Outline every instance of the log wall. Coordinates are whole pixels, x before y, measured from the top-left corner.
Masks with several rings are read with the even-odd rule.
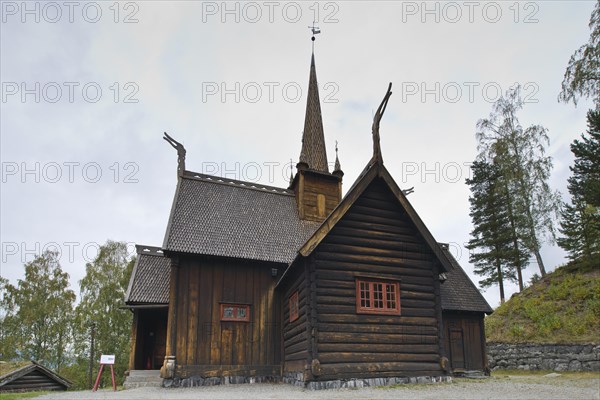
[[[316,347],[312,357],[318,361],[312,370],[318,380],[399,376],[435,376],[443,374],[439,362],[443,345],[440,341],[441,313],[439,299],[439,285],[434,284],[439,272],[439,263],[389,189],[381,181],[375,180],[315,250],[308,277],[314,276],[316,292],[315,302],[316,314]],[[356,282],[357,277],[399,281],[401,315],[356,314]]]

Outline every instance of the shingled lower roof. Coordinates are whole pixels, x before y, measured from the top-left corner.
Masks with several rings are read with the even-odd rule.
[[[126,299],[127,305],[144,304],[167,305],[169,301],[169,259],[155,252],[159,249],[146,246],[136,246],[143,249],[150,249],[151,253],[138,250],[138,258],[132,276]],[[447,244],[440,244],[441,251],[445,252],[452,262],[454,267],[452,271],[446,272],[447,279],[441,286],[442,310],[449,311],[484,312],[489,314],[493,311],[449,250]]]
[[[440,285],[441,291],[442,309],[445,311],[463,311],[492,313],[493,310],[454,257],[451,253],[447,244],[440,244],[440,248],[446,255],[453,265],[453,270],[446,273],[447,279],[444,283]]]
[[[161,250],[156,247],[145,246],[137,245],[137,259],[132,274],[127,292],[125,298],[125,303],[130,306],[139,305],[167,305],[169,296],[170,266],[170,259],[164,256]]]
[[[295,257],[298,250],[315,231],[319,227],[319,223],[299,220],[295,196],[292,191],[258,184],[233,180],[185,171],[178,184],[163,246],[165,251],[265,261],[289,264]]]

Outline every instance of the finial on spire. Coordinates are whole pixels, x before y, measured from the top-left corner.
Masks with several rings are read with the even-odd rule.
[[[382,153],[381,155],[380,139],[379,128],[381,119],[385,111],[387,104],[392,93],[391,91],[392,83],[390,82],[385,96],[383,100],[378,108],[373,120],[372,130],[373,140],[373,156],[372,160],[376,161],[381,164],[383,164]]]
[[[311,39],[314,43],[315,39],[315,35],[321,33],[320,28],[316,26],[315,25],[315,21],[313,21],[313,25],[308,27],[309,28],[311,29],[313,35],[311,38]]]
[[[335,164],[334,167],[334,171],[331,173],[338,176],[341,178],[344,174],[342,170],[341,171],[341,167],[338,155],[338,141],[336,140],[335,150],[336,154]]]
[[[289,184],[290,188],[292,186],[294,177],[293,172],[293,161],[291,157],[290,160],[290,177]]]
[[[315,21],[313,21],[313,25],[308,27],[309,28],[311,29],[312,35],[311,39],[312,43],[312,50],[314,54],[314,49],[315,35],[321,33],[320,28],[316,26],[315,25]]]

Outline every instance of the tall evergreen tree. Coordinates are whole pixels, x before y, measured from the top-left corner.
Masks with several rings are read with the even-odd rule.
[[[495,103],[489,118],[479,120],[477,124],[477,134],[479,153],[478,159],[494,160],[506,182],[510,199],[516,219],[515,234],[536,260],[542,276],[547,273],[540,252],[541,246],[544,240],[554,241],[554,228],[553,223],[560,204],[558,193],[552,191],[548,184],[552,163],[551,157],[545,155],[545,148],[548,143],[547,129],[542,126],[533,125],[525,129],[520,125],[516,114],[523,106],[519,86],[511,89]]]
[[[560,232],[565,236],[558,239],[559,245],[569,253],[569,258],[573,260],[590,260],[600,252],[600,111],[590,110],[587,115],[588,129],[588,136],[582,135],[581,140],[575,140],[571,145],[571,150],[575,156],[574,166],[570,167],[572,175],[568,180],[568,189],[571,195],[571,204],[565,204],[563,209]]]
[[[499,168],[493,164],[483,161],[475,161],[472,166],[473,175],[471,179],[467,179],[466,183],[470,186],[471,194],[470,199],[470,214],[474,228],[471,234],[471,238],[466,246],[470,251],[470,261],[475,264],[475,273],[485,277],[479,283],[483,288],[498,284],[501,304],[505,302],[504,281],[517,281],[516,273],[517,267],[522,268],[521,262],[525,259],[522,249],[513,239],[513,232],[511,228],[511,217],[507,199],[507,194]]]
[[[75,300],[75,294],[69,287],[69,275],[63,272],[60,265],[58,252],[52,251],[47,251],[25,265],[25,279],[19,280],[17,286],[13,286],[5,280],[3,284],[3,295],[0,304],[2,311],[2,342],[0,348],[1,358],[32,359],[59,371],[66,363],[66,351],[71,340],[71,323],[73,316],[73,307]]]

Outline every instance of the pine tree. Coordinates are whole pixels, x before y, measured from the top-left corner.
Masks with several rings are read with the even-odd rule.
[[[590,260],[600,252],[600,112],[591,110],[587,114],[588,128],[588,138],[583,134],[581,140],[575,140],[571,145],[571,150],[575,156],[574,166],[570,168],[573,174],[568,180],[568,189],[571,196],[571,204],[565,204],[563,208],[560,232],[565,236],[558,239],[559,245],[568,252],[570,260]]]
[[[470,186],[471,194],[469,200],[471,205],[470,214],[474,228],[471,234],[471,238],[466,246],[471,251],[470,261],[475,264],[475,273],[485,277],[478,283],[484,288],[497,284],[499,287],[501,303],[505,302],[504,281],[517,281],[515,273],[518,267],[522,267],[523,253],[522,248],[513,239],[507,196],[501,173],[498,167],[484,161],[475,161],[472,166],[473,177],[465,182]]]

